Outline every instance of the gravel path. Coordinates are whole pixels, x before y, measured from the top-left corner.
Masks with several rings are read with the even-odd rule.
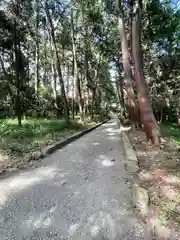
[[[43,164],[39,167],[30,169],[22,172],[12,177],[0,181],[0,240],[45,240],[49,239],[58,240],[62,239],[87,240],[91,239],[104,240],[137,240],[142,239],[142,227],[140,223],[133,214],[133,210],[131,204],[131,194],[130,177],[124,167],[124,154],[119,132],[116,128],[116,123],[112,120],[53,154],[49,157],[43,160]]]

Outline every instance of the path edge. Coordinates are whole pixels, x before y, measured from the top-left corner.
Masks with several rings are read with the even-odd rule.
[[[132,185],[132,200],[134,207],[144,215],[147,215],[149,203],[149,195],[147,190],[139,185],[138,177],[139,167],[138,161],[135,150],[134,150],[127,134],[123,130],[122,125],[119,119],[117,121],[118,126],[120,129],[121,137],[124,149],[125,155],[125,162],[126,168],[129,173],[133,175],[135,175],[135,181]]]
[[[15,163],[10,164],[7,168],[1,170],[0,173],[0,178],[5,177],[6,173],[9,174],[7,173],[11,174],[18,171],[19,170],[27,168],[32,166],[36,161],[37,164],[38,160],[42,160],[55,152],[60,149],[64,147],[74,141],[85,135],[99,127],[105,123],[109,121],[109,119],[107,119],[102,122],[99,123],[94,126],[81,131],[72,135],[66,139],[59,141],[52,145],[45,147],[47,148],[41,149],[41,152],[40,152],[34,156],[32,154],[31,158],[28,159],[24,162],[19,162],[14,168],[13,165]]]
[[[110,120],[108,119],[106,119],[106,120],[102,122],[97,124],[94,126],[90,128],[88,128],[77,133],[73,135],[72,135],[66,139],[59,142],[57,142],[53,145],[45,149],[47,150],[43,151],[42,152],[42,153],[40,157],[40,158],[44,158],[50,155],[60,149],[72,142],[81,137],[94,130],[108,121]]]

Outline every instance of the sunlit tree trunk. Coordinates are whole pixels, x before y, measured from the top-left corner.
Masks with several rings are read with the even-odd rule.
[[[117,4],[119,14],[118,15],[118,23],[121,41],[122,56],[124,73],[124,81],[125,89],[127,93],[127,106],[130,118],[132,122],[132,123],[136,123],[138,119],[137,118],[137,111],[135,101],[135,96],[132,81],[132,73],[130,63],[128,48],[127,36],[126,36],[124,20],[123,15],[123,11],[119,5],[119,1],[117,0],[118,3]]]
[[[118,74],[118,78],[116,82],[116,87],[117,89],[119,102],[121,106],[121,114],[125,116],[126,118],[125,114],[125,110],[124,95],[124,88],[123,83],[122,70],[123,70],[121,66],[120,59],[118,59],[117,66]]]
[[[138,1],[134,1],[133,12],[132,33],[132,42],[133,56],[135,76],[136,88],[137,88],[139,105],[140,111],[140,115],[141,121],[144,126],[145,134],[146,132],[147,139],[152,141],[152,143],[159,143],[160,139],[160,129],[157,123],[153,112],[148,93],[148,87],[145,80],[143,70],[143,65],[141,49],[140,38],[140,32],[141,10],[141,1],[137,0]]]

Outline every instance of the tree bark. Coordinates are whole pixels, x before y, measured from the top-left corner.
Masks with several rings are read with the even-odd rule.
[[[121,114],[125,117],[126,117],[125,114],[125,109],[124,96],[123,81],[122,74],[121,76],[122,70],[120,60],[119,58],[117,63],[118,73],[118,80],[116,82],[116,87],[117,89],[119,102],[121,106],[121,111],[122,109]]]
[[[81,87],[79,75],[78,71],[77,62],[76,46],[75,42],[74,29],[73,10],[72,8],[71,11],[71,31],[72,47],[73,56],[74,70],[73,76],[74,78],[74,82],[76,86],[76,98],[78,102],[79,110],[80,114],[81,122],[84,122],[83,105],[82,95],[81,91]]]
[[[36,48],[35,57],[36,69],[35,76],[36,74],[35,79],[35,92],[38,93],[40,84],[39,71],[39,31],[40,15],[39,17],[40,11],[40,7],[39,0],[36,0]]]
[[[141,8],[141,1],[137,0],[134,1],[133,9],[133,13],[132,32],[132,43],[134,67],[135,77],[136,86],[138,94],[138,98],[140,111],[140,117],[141,121],[144,126],[144,129],[148,140],[151,140],[153,144],[158,144],[160,140],[160,129],[157,123],[153,112],[148,93],[148,87],[145,80],[143,70],[143,65],[141,49],[140,38],[140,34]]]
[[[64,83],[63,79],[62,74],[60,63],[60,59],[57,46],[56,43],[55,36],[55,32],[54,27],[50,14],[49,9],[49,7],[46,1],[45,6],[45,10],[48,21],[50,25],[50,30],[53,43],[56,57],[56,65],[59,79],[61,90],[61,94],[63,101],[64,112],[65,118],[68,123],[69,119],[69,110],[67,98],[65,92]]]
[[[57,74],[56,67],[54,61],[52,61],[51,68],[52,80],[52,84],[51,82],[52,86],[53,92],[55,103],[56,113],[56,117],[59,118],[61,117],[62,113],[62,109],[60,107],[60,103],[57,91]],[[51,56],[53,60],[54,58],[54,50],[52,45],[51,36],[49,36],[49,40],[50,46]]]
[[[16,82],[16,88],[15,105],[15,112],[18,119],[18,125],[20,126],[23,124],[21,123],[22,117],[22,110],[21,99],[20,92],[21,84],[21,80],[20,71],[21,73],[20,64],[20,41],[19,34],[17,32],[17,27],[18,23],[17,22],[19,18],[20,13],[19,12],[20,8],[19,5],[19,1],[17,0],[16,5],[16,16],[15,21],[14,38],[14,44],[15,60],[15,64]]]
[[[121,10],[119,4],[118,7],[118,13],[119,11],[118,18],[118,23],[121,41],[122,56],[124,73],[124,83],[127,94],[127,101],[126,103],[130,118],[131,122],[136,124],[138,122],[137,111],[135,100],[135,96],[132,81],[132,73],[130,63],[128,48],[128,43],[126,34],[125,29],[124,19],[123,14],[123,10]],[[121,17],[120,15],[121,12]]]

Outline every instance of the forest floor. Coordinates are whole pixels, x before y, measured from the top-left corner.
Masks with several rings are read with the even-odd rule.
[[[10,119],[0,120],[0,172],[5,169],[9,166],[13,164],[13,168],[20,162],[28,162],[34,160],[36,160],[41,153],[42,149],[54,144],[55,142],[64,140],[76,133],[93,126],[97,123],[96,122],[88,121],[84,124],[79,123],[79,118],[70,121],[67,126],[66,120],[52,119],[31,119],[23,120],[21,128],[18,125],[16,119]]]
[[[148,192],[149,196],[149,203],[148,216],[144,216],[150,221],[153,227],[160,237],[157,239],[180,239],[180,130],[173,125],[162,125],[162,131],[165,141],[160,148],[153,147],[147,143],[145,135],[142,131],[138,130],[135,132],[129,132],[128,135],[131,142],[138,158],[139,168],[138,180],[141,187],[145,188]]]

